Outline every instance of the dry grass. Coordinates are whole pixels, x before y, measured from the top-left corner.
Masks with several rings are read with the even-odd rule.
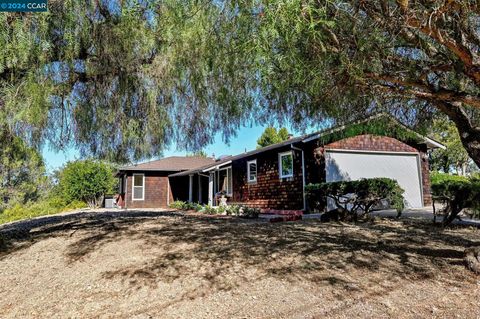
[[[226,219],[211,219],[198,217],[166,216],[162,213],[112,214],[70,216],[41,224],[4,229],[2,233],[10,238],[0,257],[0,317],[91,317],[232,318],[280,318],[397,317],[401,318],[436,317],[480,318],[480,278],[466,271],[462,264],[464,247],[480,245],[479,229],[461,228],[443,230],[421,221],[407,220],[378,220],[373,223],[352,225],[311,221],[290,223],[268,224]]]

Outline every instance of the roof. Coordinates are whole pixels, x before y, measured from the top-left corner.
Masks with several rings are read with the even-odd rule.
[[[301,142],[306,143],[337,132],[344,130],[348,127],[353,125],[366,123],[370,121],[385,118],[392,121],[403,129],[411,133],[430,148],[445,148],[444,145],[434,140],[420,134],[414,131],[406,126],[390,115],[385,113],[380,113],[364,119],[340,126],[296,137],[291,138],[283,142],[278,143],[247,152],[234,156],[228,157],[206,165],[189,170],[169,175],[171,177],[183,176],[191,174],[206,172],[216,168],[229,164],[233,161],[278,148]]]
[[[215,163],[215,161],[213,158],[205,157],[189,156],[185,157],[179,156],[172,156],[148,162],[119,168],[119,171],[166,171],[177,172],[194,169],[203,166]]]

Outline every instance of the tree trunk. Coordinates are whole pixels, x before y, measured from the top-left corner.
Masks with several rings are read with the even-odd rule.
[[[448,116],[451,121],[455,123],[460,136],[462,143],[468,154],[475,163],[480,167],[480,127],[474,127],[468,116],[462,106],[457,103],[436,102],[435,104],[439,110]]]

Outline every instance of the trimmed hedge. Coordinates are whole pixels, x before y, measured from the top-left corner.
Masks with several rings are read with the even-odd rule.
[[[480,209],[480,179],[439,173],[432,173],[431,178],[431,190],[435,200],[440,200],[445,202],[443,223],[445,226],[451,223],[463,210],[470,210],[473,215],[479,215]]]
[[[387,178],[373,178],[371,179],[364,179],[353,181],[343,181],[306,185],[306,192],[311,208],[323,210],[327,198],[331,198],[335,203],[338,208],[337,212],[341,220],[351,219],[355,220],[360,216],[370,213],[373,207],[380,204],[383,201],[388,201],[389,205],[397,210],[400,215],[404,208],[404,200],[403,195],[404,191],[395,180]]]

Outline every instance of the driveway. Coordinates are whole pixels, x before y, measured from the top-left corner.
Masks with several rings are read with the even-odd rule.
[[[401,219],[421,219],[433,222],[434,217],[433,212],[432,206],[418,209],[406,209],[402,214]],[[461,220],[456,219],[452,224],[458,225],[469,226],[480,227],[480,220],[476,219],[471,219],[465,216],[461,216]],[[397,212],[394,210],[384,210],[382,211],[377,211],[372,213],[373,216],[386,217],[392,218],[397,216]],[[442,216],[438,217],[437,215],[437,222],[442,222]]]

